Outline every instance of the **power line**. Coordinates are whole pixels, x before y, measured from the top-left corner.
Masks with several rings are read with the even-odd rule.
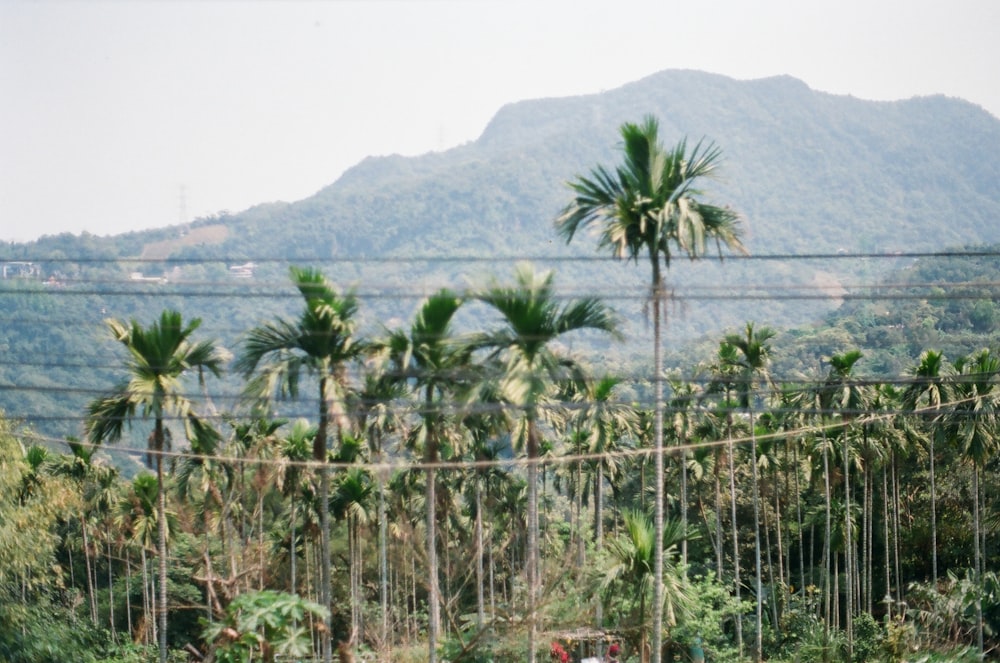
[[[306,256],[284,257],[271,256],[223,257],[105,257],[92,256],[58,257],[26,254],[0,259],[0,262],[24,262],[66,264],[243,264],[247,263],[270,264],[295,264],[314,263],[318,264],[369,263],[375,264],[428,263],[472,263],[495,262],[621,262],[625,259],[609,255],[582,255],[527,254],[506,256],[501,254],[481,255],[432,254],[418,255],[352,256]],[[863,252],[742,254],[725,254],[721,261],[771,261],[879,259],[900,260],[926,258],[1000,257],[1000,248],[978,250]],[[717,262],[718,257],[705,255],[706,262]]]

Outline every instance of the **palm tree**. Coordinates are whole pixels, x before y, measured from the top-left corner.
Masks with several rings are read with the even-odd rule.
[[[601,592],[606,602],[612,597],[617,597],[621,605],[628,605],[632,620],[637,624],[639,634],[636,648],[640,651],[640,660],[644,663],[649,660],[648,636],[649,628],[646,617],[646,608],[653,579],[652,559],[656,547],[664,549],[672,558],[676,557],[677,547],[686,537],[685,530],[678,520],[670,520],[665,528],[665,539],[657,547],[654,531],[647,514],[636,510],[629,510],[624,513],[624,531],[608,543],[612,563],[600,580]],[[675,624],[678,608],[685,607],[689,599],[685,591],[683,574],[673,572],[669,590],[665,597],[668,623]],[[625,596],[629,597],[629,602],[620,601]]]
[[[711,143],[698,142],[690,152],[684,139],[669,151],[660,144],[658,121],[649,115],[642,124],[626,123],[620,129],[624,162],[612,172],[601,165],[592,170],[590,177],[581,177],[569,184],[576,196],[556,221],[556,227],[569,243],[579,230],[595,223],[601,226],[599,248],[610,250],[615,258],[637,262],[643,253],[649,261],[652,275],[651,290],[654,331],[654,385],[655,413],[654,426],[656,498],[654,524],[658,538],[662,538],[664,494],[663,457],[663,396],[661,339],[662,307],[666,292],[662,271],[668,270],[674,251],[696,259],[706,253],[706,239],[714,239],[719,247],[724,244],[731,249],[742,250],[737,214],[730,209],[707,204],[697,200],[703,194],[697,187],[698,181],[713,175],[721,160],[721,150]],[[663,552],[656,549],[654,557],[654,622],[653,647],[654,663],[659,663],[661,655]]]
[[[824,412],[831,416],[835,412],[839,412],[842,421],[848,423],[853,421],[859,413],[866,409],[868,399],[864,387],[856,383],[853,374],[854,365],[864,356],[859,350],[853,350],[840,354],[834,354],[829,358],[830,369],[820,391],[820,403]],[[843,442],[842,451],[844,494],[844,525],[845,611],[846,635],[849,655],[853,655],[853,574],[857,572],[852,566],[852,559],[854,548],[851,496],[850,469],[852,454],[851,443],[851,431],[845,427],[838,431]]]
[[[305,419],[298,419],[293,422],[291,430],[283,437],[281,444],[278,479],[279,489],[290,498],[289,535],[289,560],[290,566],[289,589],[290,593],[298,593],[297,582],[298,536],[296,530],[299,516],[298,499],[303,490],[304,476],[302,465],[309,460],[317,429]]]
[[[370,473],[359,467],[351,467],[341,476],[333,496],[331,505],[337,518],[346,520],[348,536],[348,545],[350,561],[351,629],[352,636],[363,633],[362,612],[363,603],[361,594],[363,557],[362,553],[361,526],[366,524],[370,519],[370,503],[372,496],[372,485]]]
[[[206,369],[218,377],[227,355],[211,341],[191,342],[190,337],[200,325],[200,319],[195,319],[184,325],[180,312],[165,310],[157,321],[146,327],[134,320],[129,323],[111,319],[107,324],[115,340],[123,344],[130,355],[125,364],[130,377],[104,396],[93,401],[89,406],[86,427],[91,444],[119,441],[126,427],[139,413],[143,419],[154,417],[154,429],[148,440],[155,466],[158,488],[157,506],[159,573],[159,661],[165,663],[167,656],[167,557],[166,491],[164,486],[163,455],[168,437],[165,419],[175,417],[183,421],[188,439],[210,440],[214,433],[196,414],[193,403],[185,396],[182,386],[183,377],[193,370],[197,370],[200,382]]]
[[[175,488],[179,496],[188,503],[195,503],[200,497],[200,507],[204,524],[204,539],[203,556],[205,568],[206,619],[213,621],[217,611],[221,612],[221,606],[217,598],[211,552],[212,517],[216,508],[223,552],[235,537],[231,537],[227,525],[231,507],[230,490],[234,490],[237,467],[229,462],[221,462],[212,456],[202,453],[194,453],[182,460],[175,481]],[[230,550],[230,554],[235,556],[235,551]]]
[[[713,376],[707,390],[709,394],[722,392],[722,402],[719,408],[719,419],[724,418],[727,445],[730,503],[730,524],[734,575],[733,580],[734,590],[737,606],[741,605],[741,571],[739,545],[739,531],[737,515],[736,471],[733,415],[734,405],[731,397],[737,390],[739,359],[736,347],[724,339],[720,344],[716,361],[711,367]],[[738,655],[743,657],[743,615],[738,613],[735,617],[735,630]]]
[[[615,400],[615,389],[622,381],[616,377],[607,376],[592,383],[588,383],[581,395],[586,397],[586,402],[582,405],[575,418],[577,425],[584,436],[585,452],[589,454],[598,454],[593,480],[595,517],[594,522],[594,540],[600,550],[603,539],[604,484],[606,475],[617,475],[619,461],[612,455],[618,450],[622,440],[636,435],[638,431],[638,414],[632,406]]]
[[[943,414],[942,408],[951,397],[948,378],[950,371],[942,353],[928,349],[921,355],[919,364],[911,370],[913,381],[904,389],[903,402],[907,409],[915,413],[919,413],[919,419],[926,424],[921,431],[921,437],[927,440],[929,460],[929,484],[931,500],[930,522],[931,532],[932,583],[936,587],[938,578],[937,537],[937,492],[935,470],[935,441],[944,434],[944,429],[936,423]]]
[[[554,292],[552,272],[537,274],[529,264],[518,265],[513,288],[495,283],[474,296],[494,309],[501,315],[501,327],[494,331],[476,335],[470,346],[489,350],[488,362],[499,361],[501,372],[498,378],[498,392],[502,400],[522,413],[522,419],[516,439],[524,448],[527,456],[528,522],[526,564],[528,590],[529,636],[528,661],[535,661],[535,610],[540,588],[538,543],[537,464],[541,449],[540,420],[546,416],[553,392],[557,385],[574,382],[582,385],[584,378],[580,367],[573,359],[559,355],[550,345],[568,333],[581,330],[593,330],[615,334],[618,328],[611,311],[596,298],[584,298],[561,305]]]
[[[275,393],[297,399],[303,372],[317,379],[319,408],[317,432],[313,441],[312,459],[319,466],[320,486],[320,603],[329,610],[331,600],[329,526],[330,477],[327,462],[327,450],[331,424],[335,427],[338,440],[347,426],[345,405],[348,395],[348,366],[366,351],[366,345],[355,336],[358,302],[352,293],[340,294],[317,269],[291,267],[291,277],[304,300],[305,308],[296,321],[280,319],[253,329],[246,336],[235,368],[249,379],[246,393],[254,399],[270,398]],[[331,620],[329,611],[326,615],[326,627],[322,632],[323,663],[332,661]]]
[[[997,445],[996,438],[1000,425],[1000,357],[986,349],[968,357],[961,357],[955,361],[954,400],[950,406],[945,427],[949,436],[954,440],[962,454],[973,465],[974,535],[974,571],[976,587],[982,588],[982,545],[980,473],[987,461],[996,451]],[[981,660],[984,652],[982,602],[981,589],[977,589],[975,601],[977,642]]]
[[[439,460],[440,447],[446,433],[447,422],[444,405],[445,398],[454,395],[461,381],[467,377],[471,348],[457,341],[452,332],[452,320],[462,304],[462,299],[448,290],[441,290],[424,301],[409,330],[394,330],[383,343],[396,379],[411,386],[421,399],[420,414],[422,425],[416,433],[423,445],[426,477],[426,543],[429,569],[428,578],[428,662],[435,663],[437,656],[437,641],[440,624],[440,596],[437,554],[437,502],[435,465]]]
[[[758,457],[754,412],[756,389],[761,376],[769,381],[767,368],[770,358],[770,340],[776,334],[772,329],[765,327],[755,331],[753,323],[747,323],[744,335],[730,334],[726,336],[725,343],[739,352],[735,356],[731,356],[728,360],[739,373],[736,388],[739,404],[748,413],[751,442],[752,497],[754,513],[756,591],[756,634],[755,659],[760,660],[762,656],[762,609],[763,603],[761,558]]]
[[[71,454],[59,457],[53,470],[54,474],[70,479],[81,497],[81,509],[79,515],[81,532],[82,550],[84,555],[87,593],[92,624],[97,625],[97,604],[95,592],[95,574],[92,570],[91,551],[89,537],[87,496],[90,489],[89,483],[95,480],[97,468],[93,461],[96,451],[96,447],[81,444],[76,440],[71,439],[67,441]]]
[[[386,373],[383,365],[377,364],[371,369],[366,371],[363,386],[357,396],[357,409],[360,430],[366,435],[372,460],[375,465],[379,551],[381,627],[380,641],[386,644],[389,630],[388,545],[388,526],[385,499],[385,484],[388,472],[384,465],[384,437],[400,426],[400,422],[391,404],[404,396],[403,385]]]

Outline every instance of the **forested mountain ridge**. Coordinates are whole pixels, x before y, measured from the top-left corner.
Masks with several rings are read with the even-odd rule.
[[[440,153],[411,157],[392,156],[367,158],[313,197],[293,203],[273,203],[194,222],[193,226],[222,222],[232,231],[220,242],[199,248],[180,247],[174,257],[238,258],[259,255],[321,259],[413,254],[421,249],[437,256],[460,250],[514,256],[538,253],[538,241],[551,241],[551,220],[568,198],[564,182],[616,157],[617,126],[651,113],[659,118],[666,141],[709,139],[724,150],[725,162],[721,180],[712,186],[711,196],[739,210],[746,217],[750,252],[927,250],[947,246],[1000,240],[1000,225],[993,223],[1000,211],[1000,120],[971,103],[938,96],[891,102],[875,102],[817,92],[790,76],[744,81],[693,71],[666,71],[611,91],[578,97],[525,101],[502,107],[477,141]],[[142,245],[177,232],[177,228],[93,240],[110,254],[138,256]],[[5,247],[7,255],[45,254],[56,247],[74,248],[67,236]],[[268,243],[277,230],[282,234],[280,247]]]

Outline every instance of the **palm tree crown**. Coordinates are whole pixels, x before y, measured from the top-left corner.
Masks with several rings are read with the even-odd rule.
[[[706,240],[711,239],[732,249],[743,251],[737,215],[733,210],[704,203],[697,199],[704,193],[696,186],[698,180],[714,175],[721,158],[721,150],[712,143],[700,141],[689,153],[685,139],[668,151],[658,140],[659,128],[656,118],[647,115],[642,124],[626,123],[621,127],[624,162],[612,172],[601,165],[593,169],[590,177],[582,177],[569,185],[577,195],[555,222],[559,231],[569,242],[577,231],[593,223],[602,224],[599,243],[601,248],[609,248],[615,257],[635,261],[645,252],[653,263],[669,269],[674,247],[694,259],[706,253]]]

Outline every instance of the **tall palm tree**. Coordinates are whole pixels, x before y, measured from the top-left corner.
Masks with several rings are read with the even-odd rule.
[[[361,594],[363,561],[361,535],[361,527],[370,521],[370,504],[373,490],[370,473],[360,467],[351,467],[341,475],[331,501],[331,505],[337,518],[344,519],[347,526],[350,567],[351,629],[352,635],[363,633],[362,611],[363,601]]]
[[[656,494],[654,525],[658,539],[662,538],[664,493],[663,454],[662,308],[666,290],[662,272],[669,269],[674,252],[696,259],[706,253],[706,239],[743,251],[737,214],[733,210],[701,202],[702,191],[698,187],[699,180],[712,176],[721,161],[721,150],[712,143],[699,142],[689,151],[685,139],[669,150],[660,143],[658,121],[649,115],[642,124],[624,123],[620,129],[624,162],[612,171],[602,166],[594,168],[589,177],[580,177],[570,184],[575,196],[556,221],[557,230],[569,241],[582,229],[592,224],[600,225],[599,249],[609,249],[615,258],[637,262],[644,253],[649,261],[652,275],[651,294],[654,330],[655,466]],[[654,608],[653,661],[659,663],[661,654],[663,552],[656,549],[654,557]]]
[[[53,470],[54,474],[65,477],[72,481],[81,497],[81,501],[79,517],[81,532],[82,551],[84,555],[87,593],[92,624],[97,625],[97,604],[95,592],[95,575],[92,569],[88,522],[89,518],[88,510],[89,506],[87,497],[91,487],[89,484],[95,480],[97,467],[93,461],[97,450],[96,447],[81,444],[76,440],[71,439],[67,441],[71,454],[58,457]]]
[[[768,366],[770,359],[770,340],[776,334],[772,329],[765,327],[755,330],[753,323],[747,323],[744,334],[728,334],[724,342],[739,352],[728,360],[739,373],[736,388],[739,404],[748,413],[751,443],[752,497],[754,513],[756,593],[756,632],[755,659],[760,660],[762,656],[762,608],[763,604],[759,499],[758,456],[754,414],[755,410],[756,389],[762,377],[769,382]]]
[[[376,466],[375,473],[376,482],[379,558],[381,627],[380,642],[387,643],[389,626],[388,527],[385,498],[385,482],[389,474],[384,465],[384,438],[401,426],[399,418],[391,404],[404,396],[404,386],[385,372],[384,362],[377,362],[365,373],[363,385],[357,396],[356,409],[358,413],[359,427],[367,439],[372,461]]]
[[[320,603],[329,610],[331,600],[329,526],[330,475],[327,460],[331,424],[335,429],[338,441],[348,425],[346,409],[349,387],[349,365],[364,354],[367,345],[356,336],[358,304],[353,293],[340,294],[318,269],[291,267],[291,277],[304,300],[305,307],[297,320],[280,319],[252,329],[243,340],[242,351],[235,368],[249,379],[246,394],[255,399],[266,399],[276,394],[297,399],[303,372],[317,380],[319,409],[317,432],[313,441],[312,460],[318,464],[320,480]],[[326,627],[322,632],[323,663],[332,661],[330,612],[326,612]]]
[[[554,391],[560,384],[574,382],[581,386],[585,378],[577,362],[556,352],[553,342],[574,331],[591,330],[617,334],[617,324],[611,310],[595,298],[584,298],[561,304],[554,290],[552,272],[539,274],[528,264],[517,266],[514,287],[494,283],[475,295],[476,299],[490,306],[500,314],[501,326],[496,330],[477,335],[471,342],[472,347],[488,350],[488,361],[500,361],[499,393],[502,400],[519,411],[522,417],[516,441],[524,448],[527,458],[528,522],[526,564],[528,586],[529,636],[528,661],[534,663],[536,630],[535,613],[540,588],[538,539],[537,464],[541,449],[540,421],[548,414]]]
[[[290,593],[298,593],[297,586],[298,535],[296,530],[299,517],[299,508],[298,501],[303,490],[306,479],[302,466],[310,457],[317,428],[306,420],[301,418],[294,421],[291,428],[284,436],[281,443],[280,458],[278,465],[279,489],[290,498],[289,535],[289,560],[290,566],[289,589]]]
[[[194,319],[185,325],[179,312],[165,309],[158,320],[146,327],[134,320],[128,323],[111,319],[106,322],[113,337],[127,349],[129,356],[125,363],[129,378],[89,405],[86,427],[90,443],[115,442],[121,438],[125,428],[139,414],[143,419],[154,418],[154,429],[148,440],[155,467],[158,487],[157,508],[159,571],[159,661],[165,663],[167,656],[167,557],[166,491],[164,486],[163,455],[168,439],[167,418],[174,417],[182,421],[188,438],[204,440],[203,444],[210,445],[215,432],[196,414],[192,401],[187,398],[183,389],[183,378],[192,371],[198,372],[199,381],[203,380],[205,369],[218,376],[228,356],[212,341],[191,342],[191,337],[200,325],[200,319]]]
[[[853,371],[856,364],[864,355],[858,350],[851,350],[844,353],[832,355],[829,360],[830,367],[826,378],[820,389],[820,402],[823,412],[831,416],[838,412],[844,424],[849,424],[856,419],[859,413],[867,409],[868,399],[866,388],[855,381]],[[843,443],[842,452],[844,495],[844,530],[845,619],[848,653],[853,656],[853,614],[854,610],[853,591],[854,575],[857,571],[851,564],[854,549],[850,473],[852,455],[851,440],[852,432],[847,425],[837,431]]]
[[[445,399],[455,395],[462,381],[468,379],[469,362],[472,349],[459,341],[453,333],[452,320],[464,301],[446,288],[424,300],[409,330],[393,330],[382,346],[388,352],[389,364],[397,380],[409,385],[421,399],[419,410],[421,425],[417,432],[423,447],[423,459],[426,466],[426,543],[429,569],[428,578],[428,662],[433,663],[437,660],[437,640],[440,627],[440,595],[437,554],[437,501],[435,465],[439,462],[440,448],[447,430]]]
[[[739,356],[736,347],[724,339],[720,344],[716,360],[711,367],[713,375],[707,390],[709,394],[722,393],[722,401],[719,407],[719,419],[724,419],[725,435],[728,442],[727,447],[730,502],[730,529],[732,547],[734,591],[737,605],[741,605],[741,573],[737,511],[736,470],[736,448],[734,442],[733,394],[737,392],[739,373]],[[738,656],[743,657],[743,615],[738,613],[735,617],[735,631]]]
[[[937,533],[937,491],[935,471],[935,444],[944,433],[944,428],[938,425],[940,419],[943,415],[942,407],[951,399],[949,376],[951,371],[941,352],[927,349],[920,357],[919,364],[910,371],[913,379],[903,391],[903,403],[908,410],[917,414],[918,420],[924,423],[920,428],[920,435],[927,441],[929,461],[929,483],[931,502],[930,519],[931,535],[932,583],[936,587],[938,578]]]
[[[987,461],[996,453],[997,445],[996,439],[1000,428],[1000,357],[986,349],[968,357],[961,357],[955,361],[954,400],[950,406],[946,421],[946,430],[963,455],[973,466],[974,574],[977,588],[982,588],[982,543],[980,474]],[[982,601],[981,590],[977,590],[975,599],[977,643],[981,660],[984,653]]]
[[[619,462],[613,455],[606,458],[603,454],[612,454],[620,448],[622,440],[637,435],[639,426],[638,415],[632,405],[615,400],[615,389],[622,381],[616,377],[607,376],[587,385],[581,394],[587,399],[575,416],[576,422],[585,438],[585,453],[598,454],[593,479],[595,517],[594,522],[594,540],[599,550],[602,546],[603,534],[604,484],[607,475],[616,475],[619,471]]]

